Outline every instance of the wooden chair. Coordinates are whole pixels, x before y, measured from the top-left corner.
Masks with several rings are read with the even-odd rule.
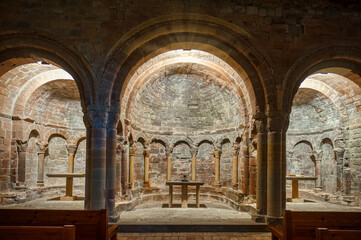
[[[0,239],[9,240],[75,240],[75,225],[65,225],[63,226],[0,226]]]
[[[0,226],[52,226],[75,225],[75,239],[80,240],[84,239],[91,240],[116,240],[117,226],[118,225],[108,226],[108,221],[107,210],[55,210],[33,209],[0,209]]]

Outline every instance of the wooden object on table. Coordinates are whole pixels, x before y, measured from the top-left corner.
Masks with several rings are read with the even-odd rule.
[[[107,210],[104,209],[100,210],[56,210],[34,209],[0,209],[0,226],[53,226],[74,225],[76,230],[75,235],[75,240],[116,240],[117,236],[117,225],[108,226],[108,217]]]
[[[85,174],[81,173],[48,173],[47,176],[49,177],[66,178],[66,192],[65,196],[60,197],[60,200],[63,201],[72,201],[77,199],[77,197],[75,196],[73,196],[73,179],[76,178],[81,178],[85,177]]]
[[[361,212],[331,212],[309,211],[295,211],[285,210],[283,220],[283,226],[275,225],[270,225],[269,227],[272,234],[272,239],[285,239],[289,240],[296,239],[303,240],[316,238],[316,228],[327,228],[349,230],[361,230]]]
[[[65,225],[63,226],[0,226],[0,239],[13,240],[71,240],[75,240],[75,225]]]
[[[203,183],[205,182],[197,181],[167,181],[166,184],[167,185],[169,186],[169,207],[172,207],[173,205],[173,185],[178,185],[182,186],[181,203],[181,207],[183,208],[187,208],[188,206],[188,186],[196,186],[196,207],[199,208],[200,206],[199,197],[200,199],[200,186],[205,184]]]
[[[316,177],[307,176],[295,175],[288,175],[287,177],[286,175],[286,180],[292,180],[292,200],[295,199],[299,199],[299,186],[298,181],[301,180],[315,180],[318,178]],[[295,200],[299,202],[300,202],[300,200]],[[301,200],[302,203],[304,201],[302,200]]]

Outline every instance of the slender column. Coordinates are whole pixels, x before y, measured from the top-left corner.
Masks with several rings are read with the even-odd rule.
[[[257,213],[263,215],[267,214],[267,142],[266,121],[265,114],[259,113],[256,119],[257,137],[257,182],[256,199]]]
[[[171,151],[172,153],[171,149],[166,149],[167,163],[167,181],[170,181],[171,179]]]
[[[74,157],[76,149],[76,145],[69,145],[67,146],[68,152],[68,173],[74,173]]]
[[[243,145],[242,150],[242,156],[243,154],[242,161],[243,168],[242,183],[242,190],[244,194],[248,194],[249,192],[249,154],[248,147],[247,145]],[[247,133],[246,136],[248,135]],[[246,140],[245,142],[247,142]]]
[[[45,144],[41,142],[37,142],[36,145],[37,145],[38,159],[38,172],[37,185],[40,186],[44,186],[44,164],[45,152],[47,148]]]
[[[232,185],[234,189],[237,189],[238,187],[238,162],[239,148],[239,144],[235,144],[233,147],[233,166],[232,171],[233,169],[232,180]]]
[[[92,177],[92,173],[91,169],[92,163],[91,159],[92,139],[92,134],[90,122],[88,121],[86,117],[84,117],[84,121],[86,128],[86,164],[85,173],[86,171],[85,180],[85,194],[84,205],[84,209],[90,209],[91,190],[92,186],[91,188],[92,180],[91,182]]]
[[[87,158],[87,175],[91,175],[86,179],[86,191],[87,189],[85,205],[86,209],[98,210],[105,208],[106,178],[106,137],[107,133],[106,129],[107,117],[107,111],[105,107],[101,106],[89,106],[84,118],[85,125],[89,128],[89,133],[87,130],[87,138],[90,134],[90,138],[86,139],[91,141],[90,148],[86,150],[89,151],[89,158]],[[88,143],[86,147],[89,147]]]
[[[116,157],[116,174],[115,191],[117,195],[121,194],[122,188],[121,184],[122,172],[121,173],[122,169],[121,163],[122,161],[123,141],[123,139],[118,136],[117,137]]]
[[[322,187],[322,182],[321,169],[322,171],[321,166],[321,151],[317,151],[314,155],[315,155],[315,177],[317,177],[316,182],[316,183],[315,187],[319,189],[323,188]]]
[[[27,141],[23,142],[21,140],[17,140],[18,161],[18,171],[17,184],[15,184],[19,187],[25,187],[26,185],[25,179],[26,171],[26,153],[28,145],[28,143]]]
[[[122,194],[123,196],[127,195],[128,182],[128,174],[127,159],[125,150],[125,146],[126,142],[123,142],[123,147],[121,153],[121,180]]]
[[[192,181],[195,181],[196,179],[196,161],[197,149],[193,149],[191,150],[192,158]]]
[[[282,155],[281,156],[282,170],[281,181],[282,185],[281,194],[282,207],[281,209],[282,215],[286,207],[286,175],[287,169],[286,150],[286,134],[289,122],[288,119],[288,117],[285,118],[284,126],[282,130],[282,147],[281,151]]]
[[[149,175],[149,162],[150,150],[148,146],[147,146],[145,150],[144,151],[144,182],[143,187],[148,188],[150,188]]]
[[[283,158],[282,150],[284,150],[282,147],[282,130],[284,119],[281,112],[271,113],[268,117],[268,146],[267,182],[267,215],[270,217],[282,217],[282,190],[283,186],[282,179],[283,169],[282,156]]]
[[[350,159],[349,152],[350,151],[346,151],[344,154],[343,174],[343,190],[345,195],[350,195],[351,193],[351,185],[352,177],[351,173],[350,164],[349,157]]]
[[[108,217],[111,222],[115,222],[120,218],[116,211],[115,206],[115,200],[116,194],[115,190],[116,184],[116,160],[117,154],[116,156],[117,144],[117,130],[116,128],[118,124],[119,120],[119,109],[116,108],[111,110],[108,115],[108,119],[106,133],[106,192],[105,207],[108,211]]]
[[[221,186],[220,181],[220,158],[221,150],[216,149],[215,151],[214,149],[215,165],[215,178],[214,185],[215,187],[219,187]]]
[[[343,162],[344,154],[345,150],[341,148],[336,148],[334,149],[336,158],[337,166],[336,175],[337,173],[336,186],[336,191],[340,192],[341,190],[342,192],[343,182],[342,184],[343,176],[342,177],[343,169]]]
[[[130,189],[134,188],[134,159],[135,151],[133,147],[130,147],[129,152],[129,187]]]

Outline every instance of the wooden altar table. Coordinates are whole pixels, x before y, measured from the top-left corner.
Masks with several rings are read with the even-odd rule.
[[[169,186],[169,207],[171,208],[173,204],[173,185],[180,185],[182,186],[181,203],[181,207],[183,208],[187,208],[188,206],[188,186],[196,186],[196,207],[199,208],[200,206],[199,200],[200,194],[200,186],[204,184],[204,182],[198,181],[167,181],[166,184],[167,185]]]
[[[73,196],[73,179],[76,178],[81,178],[85,177],[85,174],[81,173],[48,173],[47,176],[50,177],[55,177],[66,178],[66,195],[60,198],[61,201],[72,201],[77,199],[77,197],[75,196]]]
[[[292,180],[292,202],[294,198],[295,199],[299,199],[299,186],[298,181],[301,180],[315,180],[318,178],[316,177],[307,176],[299,175],[287,175],[286,178],[286,180]],[[300,199],[303,203],[303,198],[302,200]]]

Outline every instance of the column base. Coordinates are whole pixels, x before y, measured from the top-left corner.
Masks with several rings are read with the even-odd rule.
[[[265,223],[266,221],[266,215],[255,213],[251,215],[253,221],[257,222],[258,223]]]
[[[281,224],[282,226],[283,222],[283,217],[279,217],[265,216],[266,223],[269,224]]]
[[[27,189],[29,187],[27,187],[25,182],[16,182],[16,184],[15,189],[19,190],[23,189]]]
[[[120,217],[121,216],[117,213],[112,214],[114,215],[109,215],[108,218],[108,222],[115,223],[119,221]]]
[[[239,184],[237,183],[238,184],[233,184],[232,188],[235,190],[238,190]]]
[[[143,185],[143,189],[147,190],[151,189],[151,187],[149,182],[145,182]]]

